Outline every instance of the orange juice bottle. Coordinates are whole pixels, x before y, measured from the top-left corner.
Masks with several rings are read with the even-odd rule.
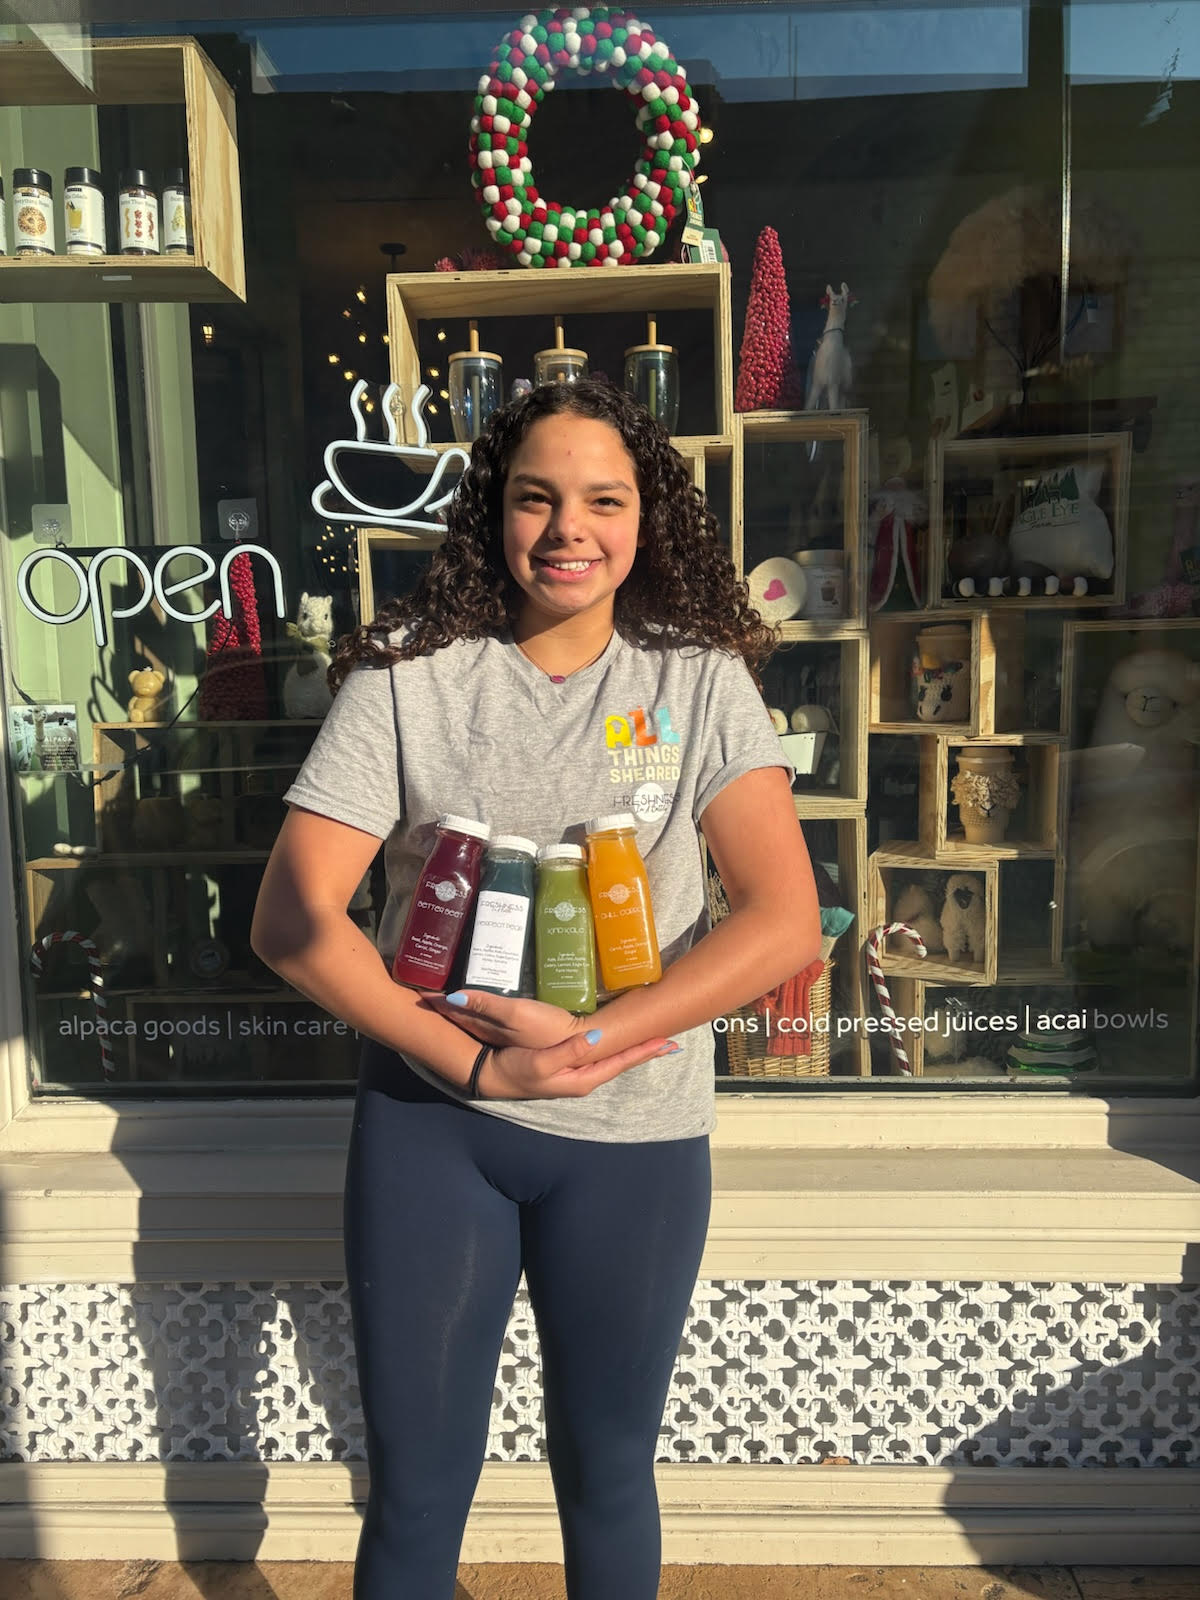
[[[601,815],[588,821],[588,885],[593,913],[602,986],[606,991],[614,992],[659,981],[662,969],[646,870],[636,842],[636,822],[630,813]]]

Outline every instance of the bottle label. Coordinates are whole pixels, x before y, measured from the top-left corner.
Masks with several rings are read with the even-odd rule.
[[[479,896],[472,940],[464,981],[464,987],[481,987],[517,990],[520,985],[531,901],[525,896],[486,890]]]
[[[140,252],[158,254],[160,250],[157,197],[150,195],[143,196],[123,194],[119,197],[120,243],[122,252]]]
[[[28,189],[16,189],[13,202],[15,245],[17,252],[55,253],[54,207],[51,197],[42,192]]]
[[[190,194],[180,189],[172,188],[164,191],[162,224],[163,246],[166,253],[191,253],[193,249],[192,218],[192,204]]]
[[[103,197],[99,190],[92,185],[72,184],[64,189],[64,204],[66,223],[66,250],[68,254],[104,255],[106,249]]]

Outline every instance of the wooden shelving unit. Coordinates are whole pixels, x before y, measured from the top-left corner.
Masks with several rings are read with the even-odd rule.
[[[638,330],[649,314],[660,318],[660,337],[670,344],[672,314],[701,312],[710,319],[713,390],[710,427],[704,432],[678,438],[675,444],[694,458],[712,448],[730,450],[734,444],[734,416],[732,404],[732,323],[729,268],[726,264],[631,266],[614,271],[592,270],[392,274],[386,278],[391,379],[399,385],[407,405],[422,381],[421,324],[475,319],[481,323],[481,343],[488,347],[487,319],[502,319],[507,334],[515,320],[528,322],[528,338],[521,343],[531,373],[533,351],[550,343],[553,318],[600,314],[627,320],[630,344],[643,342]],[[412,444],[410,417],[403,416],[404,442]]]
[[[921,841],[937,859],[969,866],[974,862],[1011,859],[1055,859],[1061,852],[1066,769],[1063,753],[1064,735],[1039,736],[995,735],[960,741],[952,737],[929,737],[921,739],[919,813]],[[1023,779],[1021,800],[1002,842],[983,845],[968,843],[956,820],[956,808],[950,794],[957,750],[1000,745],[1012,748],[1018,759],[1017,774]]]
[[[1126,582],[1131,435],[1126,432],[1022,437],[934,439],[927,457],[927,484],[930,512],[927,589],[930,607],[957,609],[979,602],[1000,610],[1008,608],[1031,612],[1121,605],[1125,598]],[[1005,502],[1025,468],[1030,474],[1080,463],[1104,467],[1097,503],[1106,513],[1112,535],[1114,564],[1111,580],[1090,580],[1088,595],[977,596],[967,601],[951,592],[945,562],[952,536],[947,513],[947,496],[959,482],[990,480],[989,501],[998,505]]]
[[[190,256],[20,257],[0,255],[0,300],[11,302],[199,302],[244,301],[246,292],[234,94],[194,38],[94,39],[88,46],[91,87],[73,77],[50,50],[35,42],[0,45],[0,104],[15,106],[179,105],[184,118],[192,204],[194,253]]]
[[[742,463],[742,514],[734,519],[733,548],[735,561],[742,572],[769,555],[790,556],[806,542],[800,535],[788,540],[774,534],[761,555],[748,556],[746,548],[755,535],[752,493],[759,476],[778,481],[779,476],[766,465],[766,451],[778,451],[781,469],[789,460],[805,468],[818,494],[822,484],[836,484],[841,553],[844,559],[845,610],[842,619],[795,618],[779,625],[784,641],[838,636],[861,631],[865,625],[865,533],[867,518],[868,415],[864,410],[835,413],[747,412],[735,417]],[[808,463],[807,446],[818,446],[823,453],[815,466]],[[758,454],[763,451],[763,467],[760,473]]]

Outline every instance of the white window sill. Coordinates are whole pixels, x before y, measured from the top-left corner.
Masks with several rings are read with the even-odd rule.
[[[1200,1150],[1195,1102],[1093,1101],[1067,1097],[826,1094],[806,1100],[748,1096],[721,1097],[714,1147],[714,1207],[701,1276],[708,1278],[976,1279],[1181,1282],[1188,1245],[1200,1237]],[[0,1134],[0,1199],[6,1224],[5,1277],[9,1282],[293,1279],[341,1277],[340,1210],[350,1102],[129,1103],[119,1108],[76,1101],[30,1104]]]

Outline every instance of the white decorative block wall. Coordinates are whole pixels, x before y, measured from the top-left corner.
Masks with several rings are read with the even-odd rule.
[[[659,1459],[677,1462],[806,1463],[837,1455],[858,1464],[1109,1466],[1200,1464],[1195,1424],[1200,1386],[1200,1288],[1086,1284],[767,1281],[697,1284],[664,1419]],[[363,1436],[344,1283],[24,1286],[0,1291],[0,1456],[9,1461],[252,1460],[283,1462],[362,1457]],[[498,1368],[488,1453],[491,1460],[537,1460],[543,1455],[537,1339],[523,1287],[510,1320]]]

